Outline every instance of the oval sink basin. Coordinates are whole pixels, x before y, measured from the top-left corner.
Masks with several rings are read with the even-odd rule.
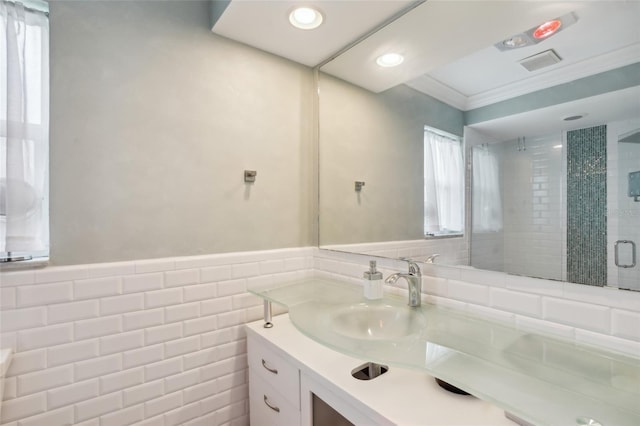
[[[406,306],[395,306],[384,303],[359,303],[338,308],[329,314],[329,326],[334,332],[350,338],[373,340],[386,340],[402,338],[419,333],[426,325],[426,320],[422,313]]]

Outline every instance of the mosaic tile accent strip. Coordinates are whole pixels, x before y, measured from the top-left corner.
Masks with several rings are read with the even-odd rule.
[[[571,282],[597,286],[604,286],[607,282],[607,197],[606,180],[607,176],[606,125],[567,132],[567,280]]]

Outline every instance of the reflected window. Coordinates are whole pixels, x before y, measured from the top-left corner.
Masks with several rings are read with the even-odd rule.
[[[424,137],[424,179],[425,183],[424,192],[425,206],[424,225],[425,235],[433,236],[452,235],[462,234],[464,229],[464,159],[462,141],[460,137],[429,127],[425,126]]]

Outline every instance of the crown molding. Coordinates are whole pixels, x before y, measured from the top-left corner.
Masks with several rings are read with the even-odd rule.
[[[468,99],[465,95],[440,82],[427,74],[405,83],[407,86],[426,94],[460,110],[466,110]]]
[[[559,68],[498,88],[467,97],[465,111],[485,106],[544,89],[625,66],[638,62],[640,57],[640,43],[636,43],[615,51],[611,52]]]
[[[640,57],[640,43],[636,43],[618,50],[559,68],[510,84],[467,97],[459,92],[433,78],[428,75],[424,75],[405,84],[413,88],[461,110],[466,111],[482,107],[547,88],[618,68],[638,62]]]

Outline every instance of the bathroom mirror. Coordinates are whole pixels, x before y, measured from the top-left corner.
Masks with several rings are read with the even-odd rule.
[[[577,283],[640,290],[640,268],[634,258],[634,244],[640,243],[640,203],[631,194],[630,172],[640,171],[640,144],[634,136],[640,126],[640,33],[636,28],[640,18],[640,2],[447,2],[431,1],[422,3],[359,42],[319,69],[319,243],[321,248],[475,268]],[[433,146],[426,142],[426,134],[434,129],[445,138],[459,139],[465,167],[460,171],[463,231],[444,226],[429,228],[430,203],[425,203],[425,177],[434,166]],[[539,25],[559,18],[561,30],[541,40],[532,38]],[[404,62],[396,67],[379,67],[375,59],[391,51],[404,55]]]

